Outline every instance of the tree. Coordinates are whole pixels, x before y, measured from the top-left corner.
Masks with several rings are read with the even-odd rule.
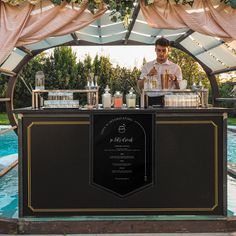
[[[100,60],[98,56],[99,55],[96,55],[93,61],[92,68],[93,71],[95,75],[99,75],[100,69]]]
[[[54,80],[53,86],[54,88],[63,89],[69,89],[73,88],[76,83],[76,81],[78,77],[77,65],[76,60],[76,54],[73,52],[71,47],[64,46],[60,47],[56,47],[53,52],[53,53],[50,58],[51,60],[51,65],[47,65],[49,66],[49,68],[45,68],[46,70],[46,75],[50,75],[45,77],[50,78]],[[46,81],[50,83],[51,81]],[[50,69],[50,71],[47,70]]]
[[[146,58],[143,58],[142,65],[145,65],[147,62]]]
[[[5,96],[7,87],[7,83],[9,79],[6,75],[0,75],[0,98],[4,98]],[[5,102],[0,102],[0,112],[4,112],[6,109]]]
[[[99,62],[100,66],[100,70],[98,76],[98,83],[100,87],[100,96],[103,92],[104,94],[104,90],[107,84],[108,85],[111,87],[111,82],[114,78],[114,74],[111,72],[113,72],[112,63],[110,61],[109,57],[107,57],[101,56]]]
[[[181,67],[183,75],[183,79],[186,79],[188,82],[188,88],[192,88],[191,87],[193,83],[199,84],[200,80],[204,87],[209,88],[210,84],[208,79],[205,73],[202,68],[192,57],[185,53],[177,49],[173,48],[172,49],[170,55],[170,60],[177,64]]]
[[[17,108],[22,107],[31,106],[31,91],[28,90],[23,81],[23,79],[28,86],[28,87],[33,89],[35,85],[35,75],[37,71],[44,71],[44,66],[46,59],[46,53],[42,53],[37,56],[28,62],[22,69],[22,70],[18,76],[18,77],[15,88],[14,99],[14,106]]]

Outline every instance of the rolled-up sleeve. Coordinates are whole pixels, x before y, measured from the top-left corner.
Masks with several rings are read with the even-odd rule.
[[[183,79],[182,75],[182,71],[179,65],[176,64],[176,69],[175,74],[177,78],[177,80],[182,80]]]

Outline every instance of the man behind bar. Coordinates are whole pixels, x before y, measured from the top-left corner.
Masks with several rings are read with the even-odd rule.
[[[155,41],[155,45],[156,59],[145,64],[142,69],[140,78],[138,81],[138,85],[141,90],[144,86],[144,82],[147,78],[147,76],[157,76],[158,84],[158,89],[161,89],[161,84],[160,80],[161,74],[163,74],[168,73],[168,77],[170,81],[170,88],[177,89],[179,89],[179,80],[182,80],[182,72],[180,67],[176,64],[169,60],[168,59],[169,52],[171,51],[170,44],[169,40],[163,37],[160,38]]]

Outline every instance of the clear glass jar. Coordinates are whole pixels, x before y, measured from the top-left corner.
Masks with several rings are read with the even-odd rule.
[[[109,94],[110,88],[109,90],[108,84],[105,89],[105,93],[103,94],[102,95],[102,100],[103,108],[111,108],[111,104],[112,104],[111,102],[112,98],[110,92]]]
[[[116,91],[114,95],[114,108],[122,108],[123,104],[123,96],[121,92],[120,91]]]
[[[45,76],[43,72],[44,71],[37,71],[35,75],[35,90],[44,90],[45,88]]]
[[[129,92],[126,96],[126,102],[127,108],[135,108],[136,106],[136,95],[134,94],[134,90],[131,86],[131,88]]]

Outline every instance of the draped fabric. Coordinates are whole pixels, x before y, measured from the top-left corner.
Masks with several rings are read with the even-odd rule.
[[[208,35],[221,38],[225,40],[229,40],[236,39],[236,9],[235,9],[220,2],[220,0],[195,0],[192,7],[188,5],[175,4],[173,0],[154,0],[153,4],[145,6],[144,0],[141,0],[141,9],[144,17],[147,22],[151,27],[165,29],[178,29],[187,27],[197,32]]]
[[[101,16],[106,11],[105,7],[97,11],[94,15],[87,10],[88,0],[84,0],[83,5],[79,8],[74,9],[64,1],[60,6],[53,6],[49,0],[42,0],[42,6],[26,3],[20,6],[12,6],[0,0],[0,66],[15,47],[38,42],[49,37],[64,35],[80,29],[86,26]],[[193,7],[188,5],[174,4],[174,0],[154,0],[154,4],[145,7],[144,0],[140,0],[141,9],[145,19],[151,27],[169,29],[189,28],[200,33],[228,40],[236,39],[236,10],[220,2],[220,0],[195,0]]]
[[[106,10],[105,6],[94,14],[90,13],[87,9],[87,1],[84,1],[83,5],[79,8],[73,8],[65,2],[58,6],[53,6],[49,0],[42,1],[43,6],[36,6],[26,3],[21,6],[12,6],[1,1],[0,2],[0,65],[5,60],[12,50],[16,47],[38,42],[46,38],[63,35],[76,31],[86,26],[101,16]]]

